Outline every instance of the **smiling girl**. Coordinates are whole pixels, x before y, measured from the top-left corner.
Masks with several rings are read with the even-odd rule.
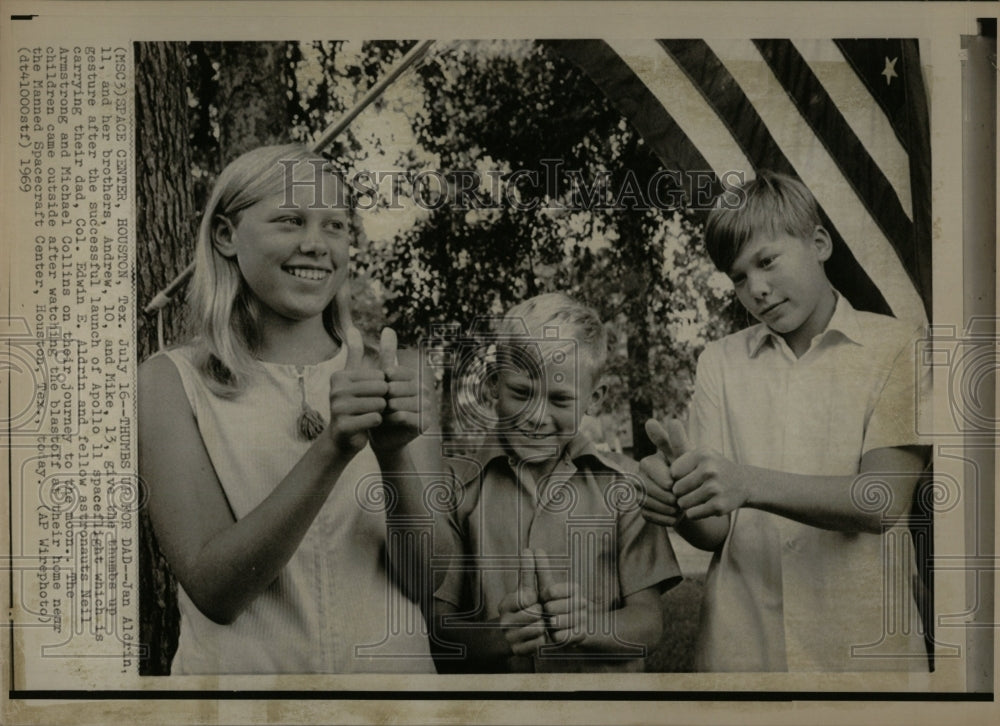
[[[420,411],[431,407],[412,367],[398,365],[393,331],[384,330],[377,362],[368,360],[359,332],[350,322],[348,268],[353,216],[344,184],[323,158],[299,146],[262,147],[237,158],[219,176],[200,225],[192,299],[201,333],[191,342],[148,359],[139,369],[139,469],[150,492],[150,514],[158,542],[179,584],[180,638],[171,673],[433,672],[419,605],[427,597],[426,562],[405,547],[386,547],[387,525],[423,512],[424,483],[416,472],[438,471],[434,448],[419,437]]]

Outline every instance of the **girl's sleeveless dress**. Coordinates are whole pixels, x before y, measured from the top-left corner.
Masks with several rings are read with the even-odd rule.
[[[425,625],[418,606],[403,595],[387,576],[385,557],[386,526],[376,458],[368,446],[349,463],[294,555],[271,585],[229,625],[216,624],[202,614],[179,585],[178,596],[181,623],[178,649],[172,664],[172,674],[434,672]],[[178,370],[208,454],[236,519],[251,512],[296,464],[311,443],[296,436],[296,423],[302,404],[297,371],[302,370],[308,403],[328,418],[329,378],[346,364],[346,348],[334,358],[315,365],[298,367],[264,362],[244,393],[229,401],[211,393],[194,366],[194,348],[184,347],[165,352]]]

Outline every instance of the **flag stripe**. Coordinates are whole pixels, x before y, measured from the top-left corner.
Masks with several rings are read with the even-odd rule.
[[[677,131],[687,144],[692,144],[704,155],[703,166],[683,168],[687,171],[696,169],[716,172],[720,176],[729,170],[748,171],[753,167],[743,152],[733,141],[731,133],[714,113],[706,113],[705,103],[699,91],[657,41],[652,40],[607,41],[640,84],[649,89],[659,106],[670,108],[677,123]]]
[[[901,259],[839,169],[798,111],[753,44],[748,40],[710,42],[711,48],[724,67],[723,71],[731,75],[738,93],[754,99],[755,112],[768,130],[781,158],[807,186],[867,274],[876,285],[895,316],[919,323],[926,322],[924,306]]]
[[[631,123],[667,169],[690,170],[711,168],[699,149],[678,126],[677,122],[647,84],[643,83],[633,70],[613,49],[612,42],[596,41],[550,40],[545,43],[584,69],[593,82],[603,91],[614,87],[615,94],[605,94],[622,115]]]
[[[884,111],[871,95],[867,86],[862,83],[837,46],[830,40],[797,40],[792,43],[816,77],[821,86],[892,186],[904,211],[912,221],[913,217],[909,173],[910,165],[908,155],[898,138]]]
[[[801,114],[825,148],[894,249],[899,257],[910,253],[913,240],[913,225],[884,174],[868,153],[809,67],[789,40],[755,40],[755,45]]]
[[[786,174],[795,174],[793,169],[783,155],[751,102],[707,43],[700,40],[661,40],[660,43],[684,72],[705,100],[713,109],[745,154],[754,168],[766,166]]]
[[[703,40],[670,40],[660,42],[697,87],[708,104],[731,131],[734,139],[744,151],[755,168],[765,167],[797,177],[798,173],[775,141],[757,110],[715,53]],[[892,310],[891,305],[865,269],[859,262],[834,223],[827,215],[821,201],[820,208],[821,221],[828,230],[834,245],[834,252],[827,264],[827,271],[832,283],[847,295],[853,304],[861,309],[887,314]]]

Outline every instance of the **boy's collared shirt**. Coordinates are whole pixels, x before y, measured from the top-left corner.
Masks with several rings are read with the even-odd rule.
[[[453,477],[455,507],[448,520],[463,557],[451,565],[435,597],[451,604],[480,623],[499,618],[499,601],[518,589],[520,556],[525,548],[545,550],[553,582],[576,581],[584,595],[612,610],[621,606],[625,597],[654,586],[662,593],[680,581],[680,571],[664,528],[647,524],[640,511],[638,466],[632,460],[598,451],[584,435],[575,436],[549,476],[537,482],[491,438],[479,449],[466,457],[445,459]],[[643,652],[638,646],[632,654],[619,659],[596,659],[578,650],[551,653],[552,658],[535,658],[538,671],[641,670]]]
[[[927,666],[920,620],[913,599],[913,542],[906,528],[898,525],[883,535],[827,531],[756,509],[744,508],[732,513],[730,534],[710,565],[696,661],[699,670],[721,671],[820,670],[826,671],[923,669]],[[689,426],[694,445],[715,449],[738,463],[804,475],[857,475],[862,455],[873,449],[921,444],[916,417],[929,391],[929,374],[916,383],[915,349],[918,337],[916,328],[893,318],[857,311],[841,296],[826,330],[814,339],[809,349],[798,360],[782,338],[760,324],[708,345],[699,360],[695,395],[692,400]],[[857,506],[884,509],[889,489],[878,481],[888,474],[856,482]]]

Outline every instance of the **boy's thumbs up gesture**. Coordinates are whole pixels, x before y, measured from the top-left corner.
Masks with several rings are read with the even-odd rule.
[[[345,344],[347,348],[347,361],[344,369],[331,375],[330,408],[330,423],[325,432],[331,437],[336,447],[347,454],[354,454],[368,443],[368,431],[382,423],[386,402],[387,385],[382,371],[364,366],[364,347],[361,333],[353,326],[345,332]]]
[[[735,463],[713,450],[692,448],[679,421],[673,419],[667,422],[666,430],[655,420],[646,421],[646,431],[658,449],[658,453],[645,458],[639,464],[647,486],[647,496],[643,505],[643,515],[648,521],[674,527],[683,517],[693,521],[726,514],[745,505],[750,500],[748,468]]]
[[[597,621],[598,609],[594,602],[587,597],[578,583],[572,580],[568,576],[558,577],[552,568],[547,554],[543,549],[534,550],[539,598],[543,606],[543,615],[547,636],[552,642],[566,646],[584,643],[588,635],[599,632],[599,625]]]
[[[658,452],[644,458],[640,463],[640,469],[646,485],[646,496],[642,506],[642,514],[648,521],[665,526],[675,526],[684,514],[679,506],[673,490],[674,482],[669,465],[691,450],[683,425],[676,419],[668,419],[666,429],[655,419],[651,419],[646,422],[645,429],[650,439],[657,448]]]
[[[542,605],[539,600],[539,587],[535,570],[534,553],[528,549],[523,551],[519,559],[519,568],[517,588],[503,597],[498,605],[499,613],[499,621],[512,654],[516,656],[533,656],[538,648],[546,643],[546,627]]]

